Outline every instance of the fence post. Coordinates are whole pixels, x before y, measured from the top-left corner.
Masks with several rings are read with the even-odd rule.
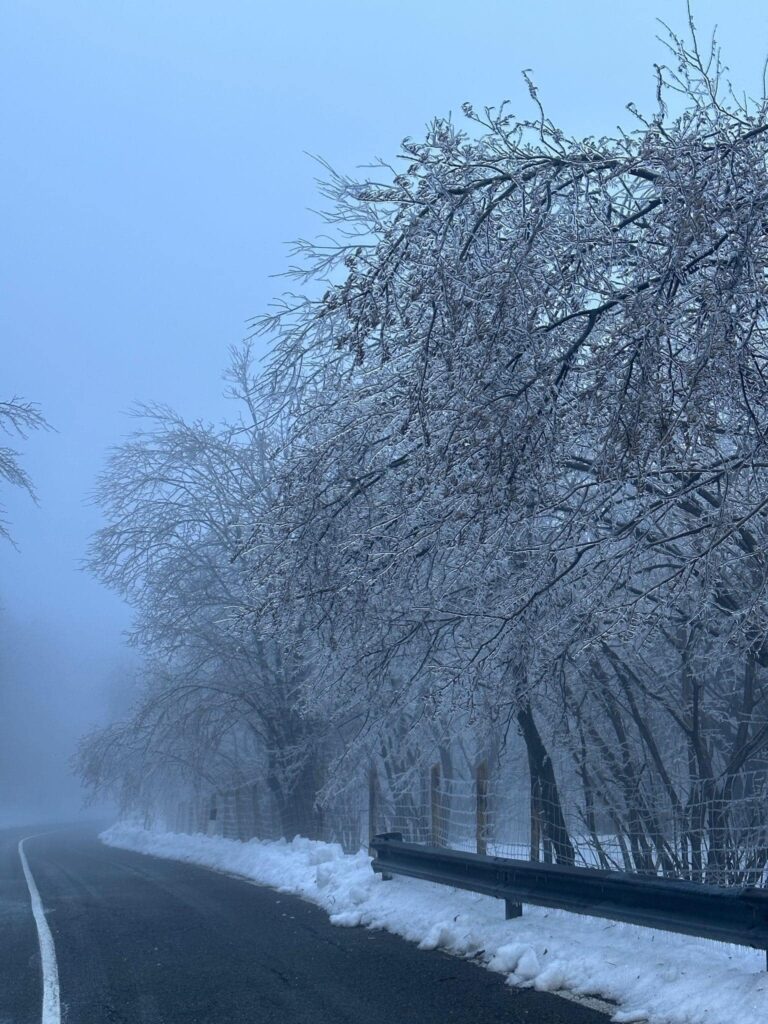
[[[441,767],[439,762],[432,765],[430,775],[430,815],[431,841],[432,845],[439,846],[443,845],[442,828],[440,809],[440,793]]]
[[[221,833],[223,837],[231,840],[235,840],[239,839],[239,830],[237,814],[236,791],[231,789],[226,791],[223,796],[223,812],[222,829]]]
[[[541,830],[541,813],[540,790],[538,781],[532,778],[531,780],[530,815],[530,861],[540,862]]]
[[[252,836],[261,839],[265,839],[261,813],[261,808],[259,787],[259,783],[253,783],[250,787],[250,799],[252,819],[253,823],[252,830]]]
[[[488,817],[488,785],[489,781],[488,764],[486,760],[481,760],[476,766],[476,853],[483,855],[487,855]]]
[[[217,791],[210,796],[208,803],[207,835],[212,836],[219,836],[222,834],[223,800],[222,794]]]
[[[369,855],[370,853],[370,845],[375,835],[378,834],[378,828],[380,809],[380,788],[378,774],[377,770],[374,764],[370,765],[368,777],[368,821],[369,843]],[[381,872],[381,877],[382,881],[389,881],[393,879],[393,875],[386,872]]]
[[[371,764],[368,777],[368,823],[369,845],[373,838],[378,833],[379,810],[380,798],[378,775],[375,765]]]
[[[244,800],[244,788],[241,786],[234,790],[234,803],[236,830],[238,840],[243,841],[250,839],[248,818]]]

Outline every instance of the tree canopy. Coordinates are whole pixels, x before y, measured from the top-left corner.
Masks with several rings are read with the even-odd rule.
[[[271,355],[261,374],[250,373],[247,349],[234,359],[248,419],[214,432],[160,412],[161,432],[139,436],[115,454],[99,491],[109,521],[93,548],[92,567],[137,603],[139,630],[150,652],[178,663],[248,648],[260,663],[290,660],[289,682],[275,695],[256,672],[242,683],[260,713],[293,723],[288,738],[254,734],[274,766],[291,749],[295,774],[322,799],[346,768],[409,751],[407,758],[449,756],[459,740],[468,762],[491,746],[498,753],[514,724],[528,753],[532,801],[551,855],[571,863],[576,852],[550,751],[561,747],[580,779],[580,826],[607,865],[604,829],[618,837],[625,866],[731,880],[761,865],[768,821],[759,807],[766,786],[768,623],[766,611],[768,188],[766,99],[738,99],[728,87],[718,52],[670,34],[668,63],[657,67],[657,110],[610,138],[570,138],[549,119],[528,76],[534,116],[519,120],[505,106],[434,121],[421,141],[405,140],[397,165],[360,180],[326,170],[326,235],[297,245],[291,274],[298,286],[253,326],[270,339]],[[180,727],[172,715],[162,721],[169,734]]]

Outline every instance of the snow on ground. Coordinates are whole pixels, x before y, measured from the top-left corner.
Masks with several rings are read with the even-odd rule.
[[[160,857],[197,864],[242,877],[309,900],[327,911],[333,925],[384,929],[417,943],[422,950],[438,948],[482,963],[489,969],[506,974],[508,985],[597,996],[613,1001],[619,1006],[612,1020],[623,1023],[648,1020],[652,1024],[762,1024],[768,1020],[768,974],[765,970],[765,953],[565,912],[525,906],[523,917],[505,922],[503,901],[456,889],[402,877],[385,882],[371,871],[368,854],[345,855],[338,845],[302,839],[272,842],[253,840],[246,843],[208,836],[152,832],[120,823],[100,835],[106,844]]]

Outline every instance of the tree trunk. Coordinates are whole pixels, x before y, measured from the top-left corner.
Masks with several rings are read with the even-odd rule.
[[[518,713],[517,718],[526,747],[532,786],[536,785],[540,803],[540,818],[545,846],[550,843],[557,862],[571,865],[575,864],[575,851],[568,834],[553,767],[535,721],[530,705],[526,705]]]

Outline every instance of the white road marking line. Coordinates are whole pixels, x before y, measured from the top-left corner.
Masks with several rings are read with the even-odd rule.
[[[58,971],[53,938],[45,916],[43,905],[23,848],[25,841],[35,836],[27,836],[18,843],[18,851],[30,895],[32,910],[37,930],[41,958],[43,981],[43,992],[41,1024],[60,1024],[61,1020]]]

